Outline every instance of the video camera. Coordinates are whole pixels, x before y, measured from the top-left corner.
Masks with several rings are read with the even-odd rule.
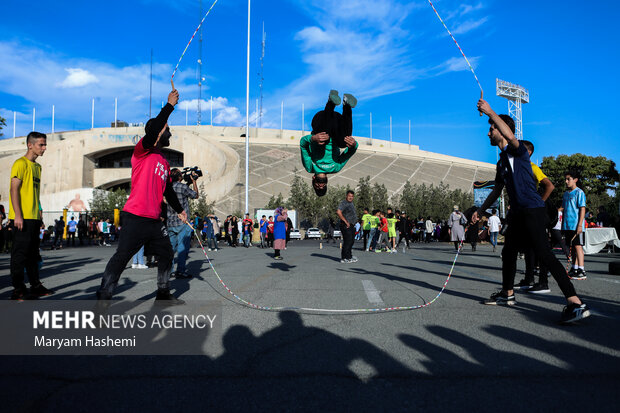
[[[189,185],[192,184],[192,176],[196,181],[199,177],[203,176],[203,172],[201,170],[198,166],[193,166],[195,167],[186,167],[181,170],[183,180]]]

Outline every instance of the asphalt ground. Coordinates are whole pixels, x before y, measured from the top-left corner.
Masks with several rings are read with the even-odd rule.
[[[620,259],[620,253],[586,256],[587,280],[574,282],[579,296],[592,308],[593,316],[569,327],[558,323],[565,301],[554,281],[550,278],[551,295],[517,294],[517,305],[510,307],[483,306],[480,302],[501,287],[500,252],[493,253],[489,245],[479,245],[475,253],[465,244],[445,292],[427,308],[399,312],[319,315],[289,311],[277,312],[259,311],[241,305],[219,284],[199,248],[192,248],[187,266],[194,279],[172,281],[173,292],[185,300],[218,300],[222,305],[222,330],[209,333],[201,341],[202,356],[2,356],[1,384],[2,411],[82,412],[191,411],[463,411],[544,411],[566,409],[577,411],[618,411],[620,374],[620,277],[607,274],[608,262]],[[272,260],[273,250],[222,247],[220,251],[210,253],[217,272],[237,295],[258,305],[347,309],[421,305],[433,299],[440,291],[455,256],[451,243],[415,244],[411,249],[393,254],[360,252],[361,243],[357,241],[354,251],[360,262],[341,265],[338,245],[307,241],[293,241],[282,253],[284,261]],[[43,252],[42,281],[57,292],[52,299],[93,299],[106,263],[116,248],[92,246]],[[156,269],[140,270],[128,268],[123,274],[116,297],[131,300],[154,299],[156,286]],[[9,255],[0,256],[0,300],[10,297]],[[519,259],[518,268],[523,271],[524,261]]]

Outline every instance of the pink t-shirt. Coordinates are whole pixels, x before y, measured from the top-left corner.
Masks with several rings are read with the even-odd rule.
[[[159,149],[154,147],[148,150],[143,147],[143,138],[135,146],[131,161],[132,167],[131,186],[131,192],[123,210],[135,215],[155,219],[159,219],[161,214],[161,205],[166,185],[170,179],[170,168],[168,163]]]

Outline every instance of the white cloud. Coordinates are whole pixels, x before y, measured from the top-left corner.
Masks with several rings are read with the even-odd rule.
[[[451,72],[462,71],[469,71],[470,69],[465,60],[461,57],[453,57],[439,65],[435,68],[437,74],[443,74]],[[468,59],[470,63],[475,70],[481,57],[469,57]]]
[[[150,65],[146,63],[120,67],[104,62],[78,58],[66,58],[38,48],[14,42],[0,42],[0,90],[7,94],[21,97],[26,103],[10,109],[25,112],[37,107],[37,127],[51,122],[41,123],[40,119],[51,118],[51,106],[56,105],[56,130],[90,126],[91,99],[95,98],[95,126],[109,125],[113,121],[114,111],[114,99],[118,98],[118,118],[128,122],[145,122],[149,115],[149,85]],[[171,65],[154,63],[153,68],[152,101],[153,116],[157,113],[160,103],[166,101],[170,88]],[[195,87],[194,74],[192,69],[177,72],[175,83],[181,97],[189,95]],[[18,134],[27,133],[31,128],[26,121],[26,117],[21,117],[22,128],[18,128]],[[233,113],[239,109],[227,109],[226,115],[222,115],[221,120],[236,119]],[[219,108],[228,105],[226,98],[216,98],[213,103]],[[208,85],[203,85],[203,91],[209,89]],[[21,118],[18,114],[18,125]]]
[[[241,115],[240,110],[236,107],[229,105],[227,98],[221,97],[214,97],[208,100],[200,99],[200,108],[203,113],[209,113],[212,108],[213,110],[213,120],[214,124],[234,125],[239,125],[245,122],[245,117]],[[183,111],[187,110],[192,112],[197,111],[199,104],[198,98],[179,102],[178,109]]]
[[[79,68],[69,68],[65,69],[69,74],[63,81],[58,84],[59,87],[66,88],[71,88],[82,87],[92,83],[100,82],[98,78],[87,70]]]
[[[488,21],[488,17],[484,17],[476,20],[468,20],[458,25],[452,32],[454,35],[463,34],[476,29],[481,26]]]

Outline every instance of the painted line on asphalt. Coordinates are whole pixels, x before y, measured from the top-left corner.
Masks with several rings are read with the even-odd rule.
[[[380,305],[384,305],[384,303],[380,296],[380,291],[376,289],[372,281],[368,280],[361,280],[364,287],[364,290],[370,303]]]
[[[598,277],[594,278],[595,277],[591,278],[595,280],[600,280],[612,283],[620,284],[620,281],[618,280],[616,280],[605,278]]]

